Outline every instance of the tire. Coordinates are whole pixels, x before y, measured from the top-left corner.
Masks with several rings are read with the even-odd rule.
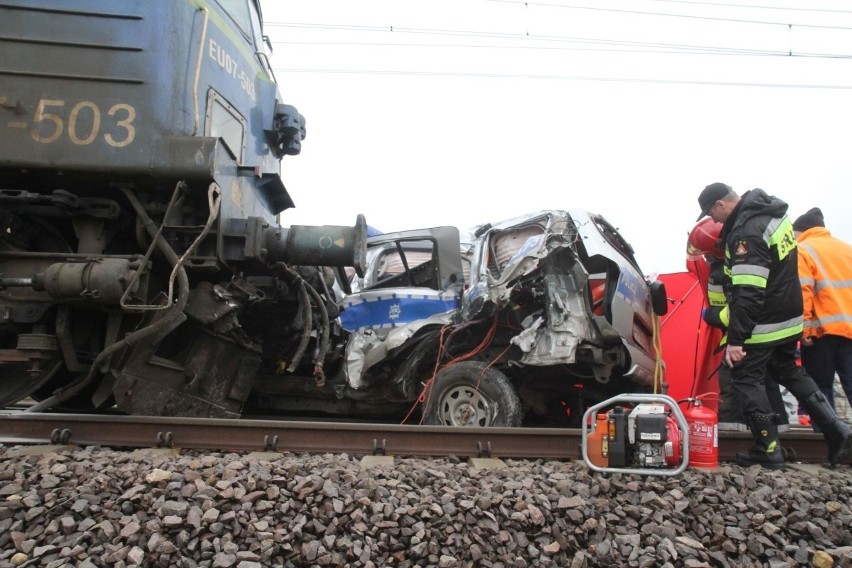
[[[437,374],[425,395],[423,423],[429,425],[495,427],[516,427],[521,425],[523,418],[522,406],[518,395],[507,376],[497,369],[487,368],[485,364],[480,362],[464,361],[443,369]]]

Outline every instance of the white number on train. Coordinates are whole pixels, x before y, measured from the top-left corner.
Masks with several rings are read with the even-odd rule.
[[[66,101],[57,99],[40,99],[33,117],[33,127],[30,131],[31,138],[39,143],[50,144],[59,140],[65,132],[72,144],[84,146],[89,145],[99,138],[103,121],[101,108],[93,101],[80,101],[73,106],[68,114],[67,123],[64,117],[66,105]],[[102,138],[108,145],[118,148],[127,146],[135,140],[136,130],[133,123],[136,117],[136,111],[134,107],[125,103],[118,103],[109,108],[105,114],[114,120],[108,122],[115,130],[115,136],[109,132],[104,133]]]

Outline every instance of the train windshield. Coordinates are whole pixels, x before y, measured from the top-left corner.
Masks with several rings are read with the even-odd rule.
[[[223,7],[226,12],[242,32],[245,37],[250,39],[252,37],[251,28],[251,18],[247,0],[216,0]]]

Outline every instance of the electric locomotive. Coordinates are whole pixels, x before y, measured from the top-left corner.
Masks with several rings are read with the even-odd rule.
[[[133,414],[237,417],[261,369],[309,364],[320,381],[334,299],[323,267],[351,267],[363,271],[367,223],[359,214],[353,227],[280,226],[278,214],[295,205],[280,178],[280,159],[300,153],[306,122],[294,107],[283,103],[267,57],[259,0],[0,0],[0,404],[9,405],[30,396],[37,402],[29,409],[91,410],[111,406]]]

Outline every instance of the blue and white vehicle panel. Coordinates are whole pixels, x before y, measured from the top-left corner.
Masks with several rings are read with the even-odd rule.
[[[339,303],[342,309],[339,317],[342,327],[348,331],[353,332],[364,329],[381,330],[407,325],[442,313],[453,312],[459,308],[458,293],[418,288],[395,288],[363,291],[345,298]]]

